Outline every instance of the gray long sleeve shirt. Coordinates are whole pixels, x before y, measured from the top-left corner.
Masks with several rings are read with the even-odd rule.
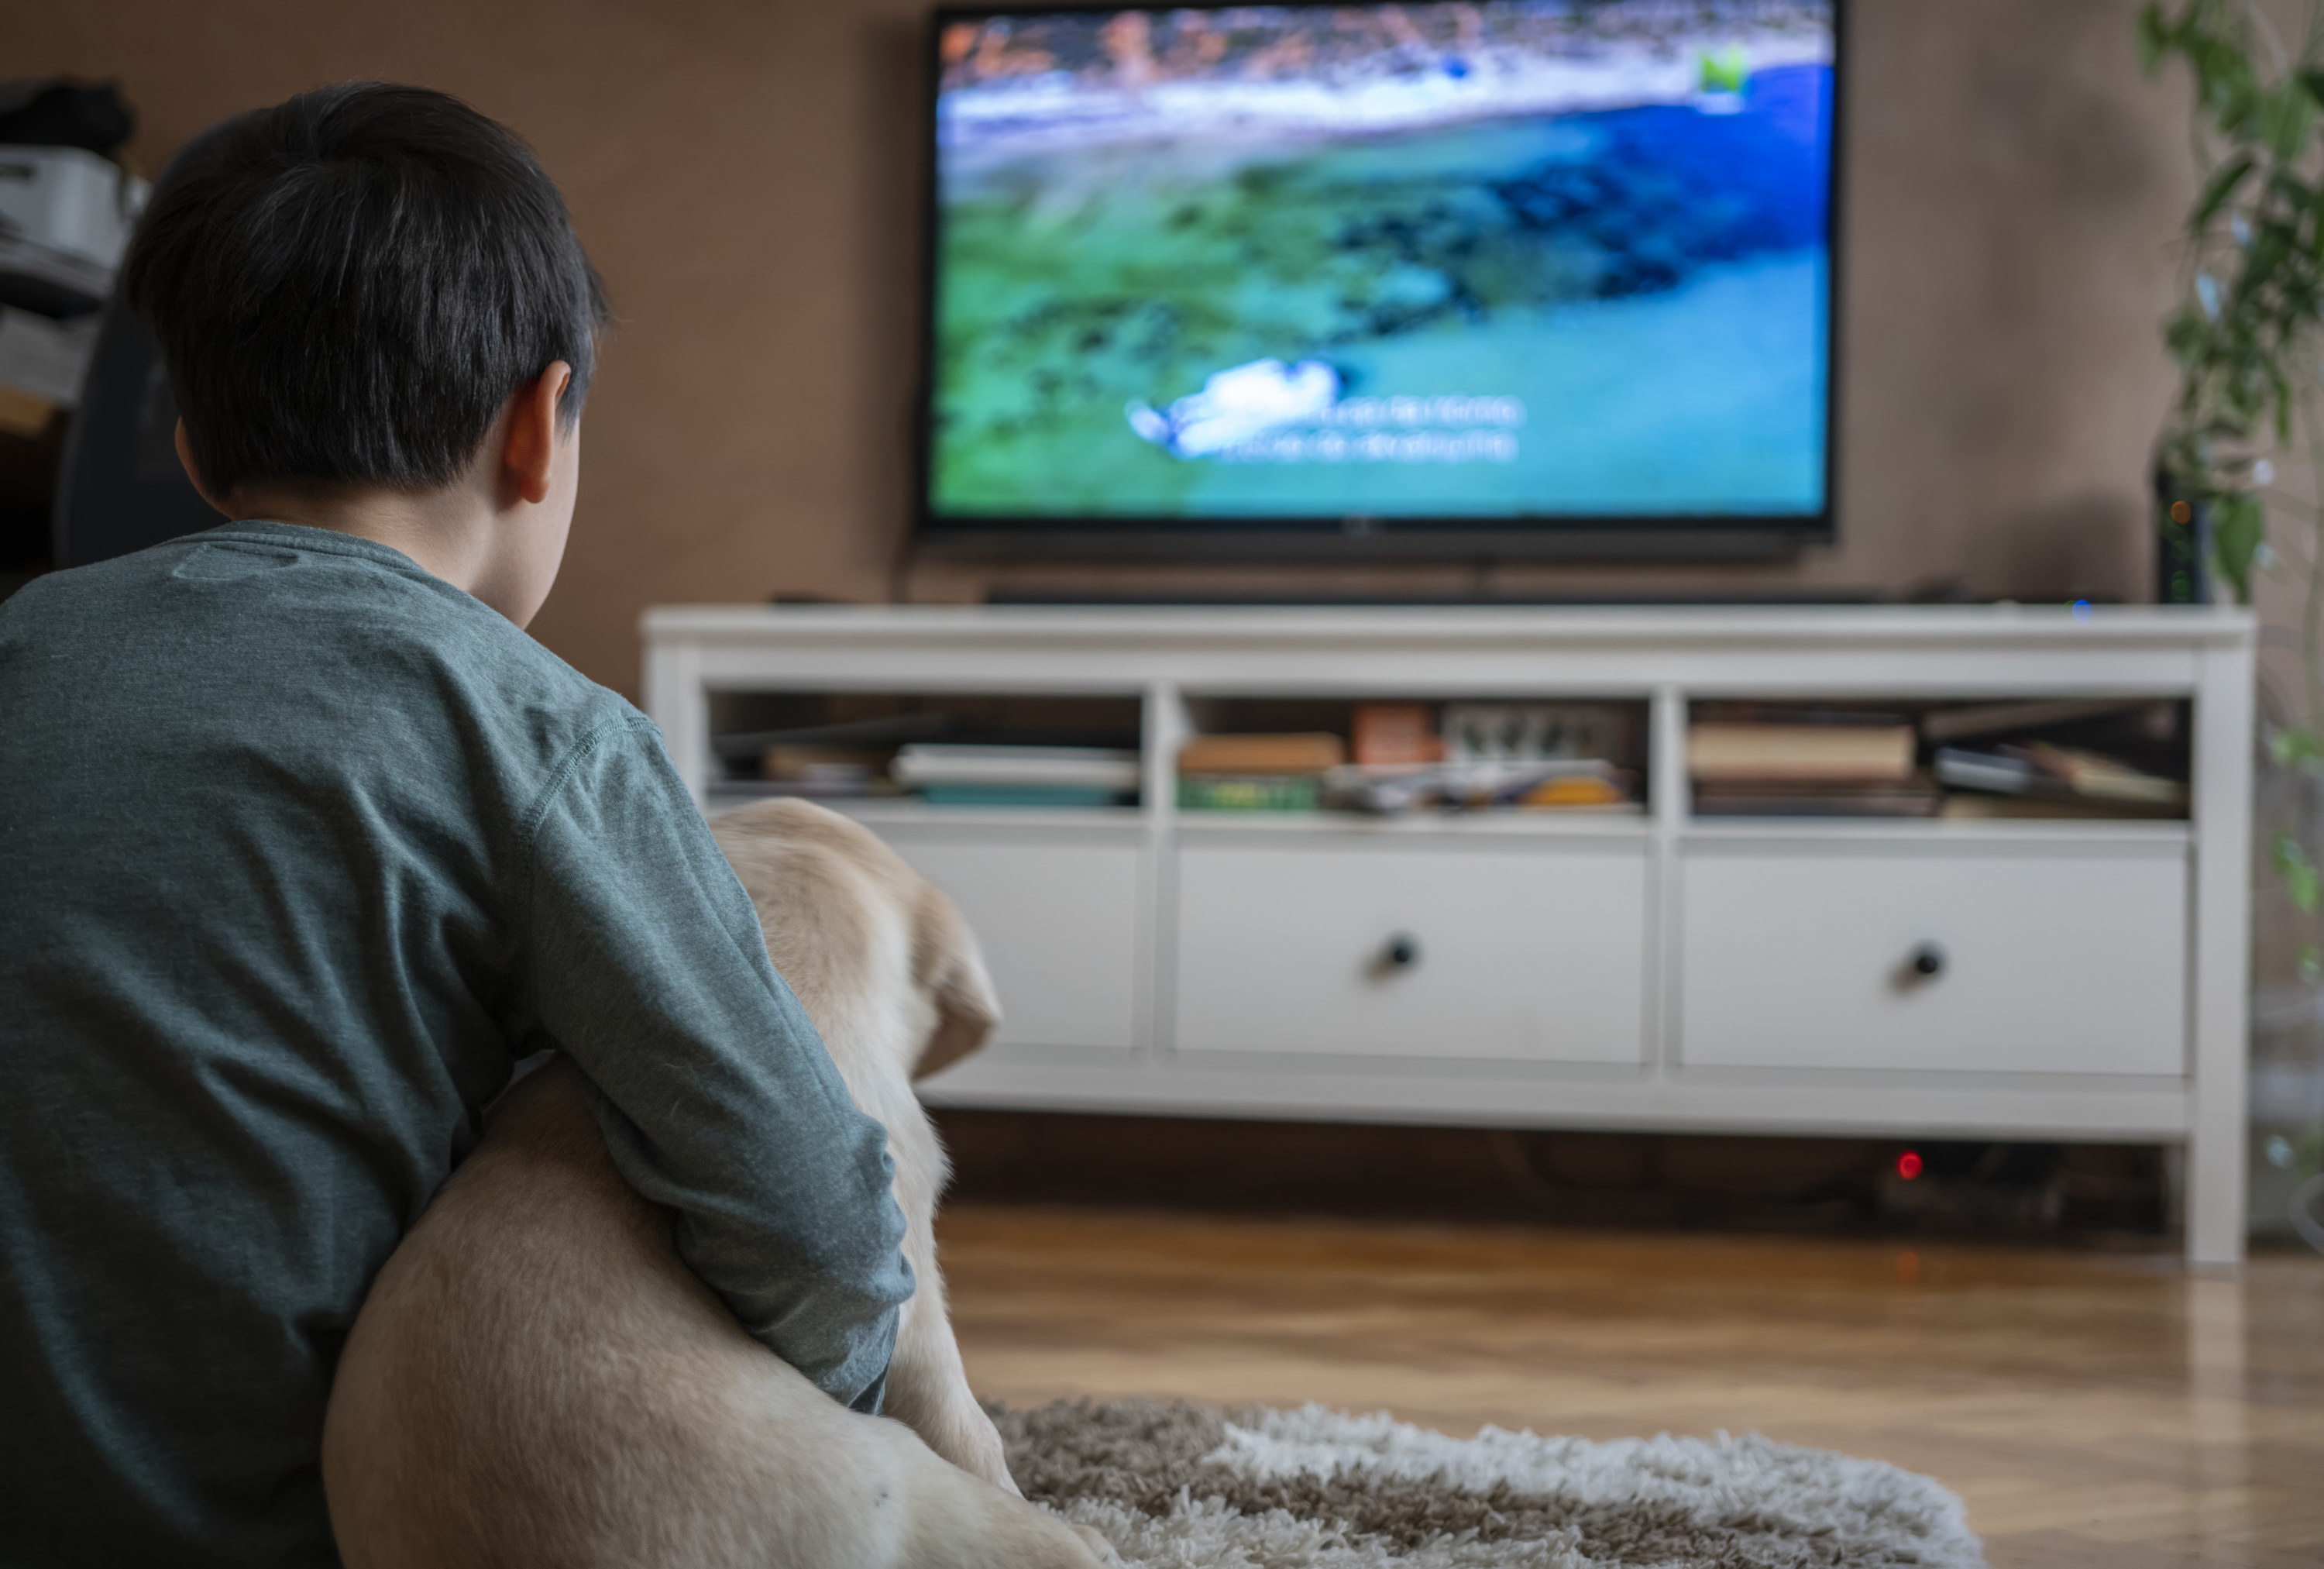
[[[581,1067],[615,1163],[640,1193],[675,1210],[678,1250],[752,1333],[842,1401],[875,1410],[909,1277],[881,1127],[856,1111],[810,1022],[768,959],[752,910],[642,715],[558,661],[496,613],[383,546],[303,526],[240,521],[121,559],[39,579],[0,606],[0,1563],[323,1564],[336,1562],[318,1476],[319,1434],[334,1361],[373,1278],[479,1131],[479,1114],[521,1055],[554,1042]]]

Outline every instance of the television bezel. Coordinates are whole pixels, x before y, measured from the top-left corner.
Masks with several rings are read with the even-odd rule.
[[[1710,561],[1791,557],[1808,548],[1837,544],[1840,469],[1843,247],[1849,0],[1826,0],[1831,10],[1832,88],[1829,107],[1824,428],[1822,505],[1817,512],[1642,515],[1528,514],[1507,517],[1340,514],[1181,517],[943,515],[932,508],[941,205],[937,120],[943,78],[941,40],[949,23],[1004,16],[1242,10],[1251,0],[1201,0],[1168,5],[1042,1],[1027,5],[940,5],[930,11],[923,42],[920,141],[922,157],[919,358],[912,436],[912,549],[947,556],[1028,559],[1160,558],[1202,560],[1335,558],[1493,558],[1512,557]],[[1286,8],[1342,9],[1341,0],[1262,0]]]

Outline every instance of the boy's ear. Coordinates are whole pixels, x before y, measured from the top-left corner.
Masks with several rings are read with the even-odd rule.
[[[186,475],[198,496],[214,510],[230,517],[228,511],[208,489],[191,455],[190,447],[184,422],[181,417],[174,426],[173,442],[175,452]]]
[[[537,504],[546,499],[552,489],[558,424],[558,405],[572,379],[572,366],[562,360],[551,363],[538,378],[512,392],[508,404],[501,466],[503,488],[514,498]]]

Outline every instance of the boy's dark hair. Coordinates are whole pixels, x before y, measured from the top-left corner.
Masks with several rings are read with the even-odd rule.
[[[419,491],[448,485],[472,464],[509,395],[559,359],[573,368],[558,412],[567,427],[578,417],[593,366],[595,336],[609,318],[601,282],[576,240],[560,194],[521,140],[450,95],[414,87],[361,82],[332,85],[232,119],[203,134],[175,160],[151,200],[125,263],[126,299],[157,330],[196,466],[209,494],[223,497],[246,483],[316,483]]]

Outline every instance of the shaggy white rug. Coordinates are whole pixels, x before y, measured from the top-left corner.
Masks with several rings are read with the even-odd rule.
[[[1957,1498],[1931,1480],[1876,1462],[1776,1444],[1755,1435],[1711,1441],[1665,1436],[1601,1443],[1489,1428],[1459,1441],[1395,1421],[1387,1415],[1351,1416],[1320,1407],[1222,1411],[1184,1403],[1066,1401],[1024,1412],[994,1407],[1012,1470],[1027,1496],[1105,1536],[1132,1569],[1982,1569],[1983,1558]]]

